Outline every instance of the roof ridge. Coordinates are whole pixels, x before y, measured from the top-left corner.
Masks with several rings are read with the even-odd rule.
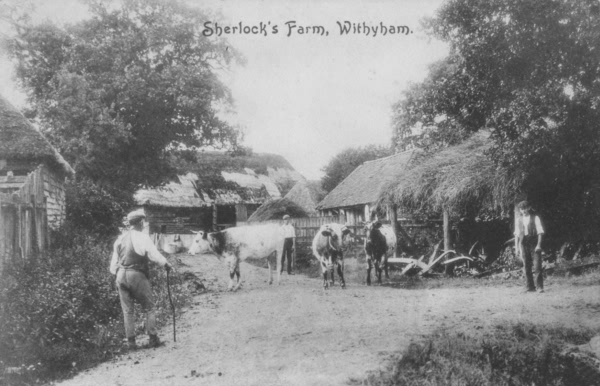
[[[416,149],[417,148],[413,148],[397,153],[393,154],[389,156],[384,157],[366,161],[361,164],[362,165],[373,162],[380,162],[388,159],[394,157],[410,152],[414,152]]]

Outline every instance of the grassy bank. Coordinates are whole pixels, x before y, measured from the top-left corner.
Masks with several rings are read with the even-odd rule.
[[[600,370],[588,358],[575,356],[566,347],[587,343],[597,332],[582,329],[552,328],[521,324],[516,324],[509,326],[497,326],[494,331],[483,337],[474,338],[461,333],[438,332],[424,338],[421,344],[412,343],[406,351],[391,359],[385,370],[371,373],[363,379],[352,379],[350,385],[389,386],[395,385],[410,386],[474,385],[481,386],[529,386],[533,385],[562,386],[590,386],[600,384]]]

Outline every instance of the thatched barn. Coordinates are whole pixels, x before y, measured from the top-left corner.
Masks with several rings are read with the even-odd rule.
[[[281,198],[277,199],[269,200],[264,203],[252,214],[248,220],[248,222],[262,222],[270,220],[281,220],[286,214],[293,218],[300,218],[309,217],[309,213],[305,211],[303,207],[292,201],[286,198]]]
[[[365,162],[357,168],[337,186],[318,204],[316,209],[323,215],[345,215],[347,223],[356,224],[371,218],[378,202],[386,187],[398,180],[408,167],[410,167],[419,151],[412,149],[387,157]],[[390,220],[393,215],[389,209],[385,217]]]
[[[496,166],[486,153],[492,144],[488,132],[479,132],[460,144],[427,156],[418,157],[414,165],[403,172],[400,178],[389,183],[383,190],[378,203],[385,205],[397,205],[400,210],[408,212],[423,211],[430,213],[442,213],[444,221],[445,250],[451,249],[450,226],[450,217],[474,219],[477,215],[494,213],[498,216],[511,216],[514,209],[514,203],[521,197],[520,188],[522,181],[522,175],[511,175],[504,169]]]
[[[303,179],[282,156],[268,154],[256,154],[240,156],[232,156],[225,153],[211,152],[197,153],[197,160],[179,166],[180,173],[177,179],[159,188],[141,189],[136,192],[134,198],[138,207],[144,209],[149,223],[149,233],[154,236],[159,246],[163,247],[167,244],[179,240],[184,248],[189,246],[196,230],[217,230],[245,224],[256,209],[266,201],[282,198],[281,192],[292,187],[298,180]]]
[[[43,251],[49,243],[48,229],[57,229],[65,218],[65,179],[73,176],[75,172],[72,168],[42,134],[14,107],[7,101],[0,97],[0,265],[5,258],[17,256],[27,258],[34,250]]]
[[[322,187],[320,181],[313,181],[301,180],[295,184],[291,190],[284,197],[302,208],[310,216],[314,216],[318,214],[318,212],[316,208],[319,202],[325,197],[326,193]]]
[[[455,215],[476,215],[483,210],[507,213],[512,210],[515,199],[519,195],[522,177],[507,174],[507,170],[497,167],[486,154],[491,145],[488,132],[479,132],[460,144],[416,160],[412,167],[405,170],[401,178],[390,182],[384,189],[379,201],[386,204],[392,203],[409,210],[424,210],[441,212],[446,210]]]

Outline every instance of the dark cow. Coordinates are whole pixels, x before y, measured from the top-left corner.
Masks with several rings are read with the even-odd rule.
[[[388,255],[393,255],[396,249],[397,239],[392,227],[387,224],[383,225],[379,221],[369,222],[365,224],[366,236],[364,249],[365,249],[367,260],[367,285],[371,285],[370,273],[374,265],[378,282],[381,285],[381,278],[382,270],[385,270],[385,278],[389,278],[388,274],[387,261]]]
[[[323,283],[324,289],[327,289],[329,285],[327,281],[328,271],[331,275],[330,285],[334,285],[334,263],[337,267],[337,271],[340,278],[341,287],[345,289],[345,283],[343,273],[344,266],[342,249],[345,242],[348,242],[351,238],[351,231],[346,226],[334,223],[322,225],[316,234],[313,240],[312,247],[314,256],[319,260],[322,269],[324,282]]]
[[[280,284],[281,270],[281,257],[283,250],[285,235],[282,227],[277,224],[263,224],[265,225],[247,226],[230,228],[223,231],[210,233],[198,232],[193,244],[189,251],[190,254],[213,252],[218,256],[224,258],[228,266],[230,275],[229,290],[237,290],[241,285],[239,263],[244,260],[253,260],[259,262],[267,262],[269,273],[269,284],[272,284],[273,278],[271,266],[273,258],[275,259],[278,273],[277,283]],[[238,281],[234,287],[234,276]]]

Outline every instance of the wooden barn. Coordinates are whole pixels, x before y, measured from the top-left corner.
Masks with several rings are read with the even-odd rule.
[[[386,187],[397,180],[408,167],[413,163],[418,150],[412,149],[387,157],[365,162],[357,168],[327,195],[316,207],[320,214],[324,216],[339,215],[345,216],[347,224],[354,225],[367,220],[373,216],[376,205]],[[391,221],[392,213],[388,209],[384,217]]]
[[[169,243],[188,248],[194,236],[193,232],[201,230],[212,231],[245,224],[254,211],[267,200],[278,199],[302,178],[283,157],[269,154],[256,154],[240,156],[232,156],[225,153],[211,152],[197,153],[197,160],[178,167],[181,172],[175,180],[159,188],[137,190],[134,197],[137,205],[145,211],[149,225],[148,233],[153,236],[159,247],[169,251]]]
[[[74,171],[71,167],[41,133],[14,107],[4,99],[0,97],[0,264],[0,268],[7,259],[12,258],[26,259],[36,252],[43,252],[49,244],[48,229],[59,228],[65,217],[65,179],[74,176]]]

